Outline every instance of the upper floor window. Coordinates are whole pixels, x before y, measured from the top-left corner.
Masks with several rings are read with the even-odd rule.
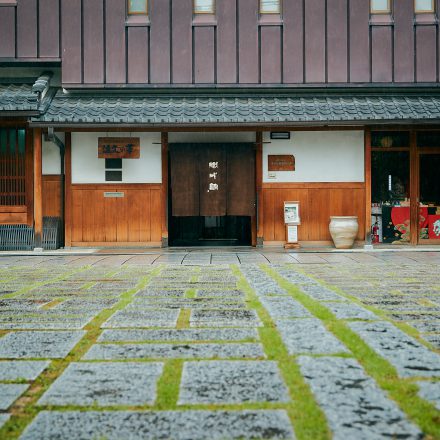
[[[391,0],[370,0],[370,10],[371,14],[390,14],[391,12]]]
[[[128,14],[132,15],[137,14],[147,14],[148,12],[148,6],[147,1],[149,0],[128,0]]]
[[[263,14],[280,14],[281,12],[281,0],[260,0],[260,13]]]
[[[194,0],[194,13],[197,14],[214,14],[215,12],[215,0]]]
[[[434,0],[415,0],[415,13],[432,13],[435,11]]]

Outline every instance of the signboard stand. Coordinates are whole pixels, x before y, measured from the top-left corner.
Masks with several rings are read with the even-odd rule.
[[[300,248],[300,244],[298,242],[298,225],[301,224],[299,212],[299,202],[295,201],[296,202],[284,202],[284,221],[286,228],[286,242],[284,246],[285,249],[296,249]]]

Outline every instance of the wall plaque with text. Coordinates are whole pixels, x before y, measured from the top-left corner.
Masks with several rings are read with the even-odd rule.
[[[140,159],[140,138],[131,138],[99,137],[98,140],[98,158],[111,159]]]
[[[292,155],[268,155],[268,172],[275,171],[295,171],[295,157]]]

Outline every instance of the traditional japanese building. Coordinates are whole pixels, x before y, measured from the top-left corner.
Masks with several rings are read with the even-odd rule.
[[[358,242],[396,244],[440,243],[440,90],[439,86],[440,46],[438,15],[440,0],[0,0],[0,249],[14,249],[88,246],[271,245],[282,246],[285,242],[284,202],[295,202],[301,221],[297,235],[302,244],[330,244],[329,216],[357,216],[359,224]]]

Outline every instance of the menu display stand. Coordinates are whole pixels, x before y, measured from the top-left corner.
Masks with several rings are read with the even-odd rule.
[[[297,249],[301,247],[298,241],[298,227],[301,223],[300,216],[300,205],[298,201],[284,201],[284,221],[286,228],[286,242],[284,246],[285,249]]]

